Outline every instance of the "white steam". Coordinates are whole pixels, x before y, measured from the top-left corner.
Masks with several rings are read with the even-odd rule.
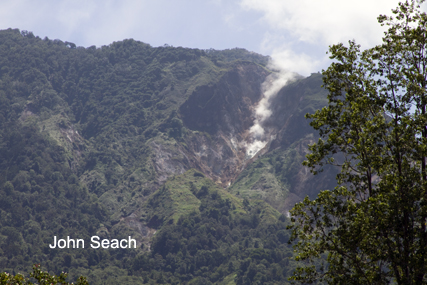
[[[307,76],[311,73],[327,67],[331,61],[325,53],[330,45],[354,39],[364,47],[369,47],[379,43],[384,28],[379,25],[376,18],[380,14],[390,14],[392,8],[396,7],[397,3],[387,0],[372,1],[368,0],[361,0],[363,4],[339,0],[322,0],[318,1],[306,0],[295,1],[287,0],[240,0],[241,7],[248,10],[256,11],[261,14],[260,21],[268,26],[269,30],[264,35],[261,47],[265,54],[271,54],[272,61],[269,68],[280,71],[269,76],[263,84],[263,96],[256,108],[254,125],[250,129],[250,136],[246,145],[247,156],[251,158],[271,141],[270,132],[265,126],[266,120],[272,115],[271,100],[289,81],[295,78],[295,72]]]
[[[256,140],[265,139],[266,134],[264,129],[263,124],[272,114],[271,105],[271,100],[280,90],[284,86],[291,80],[295,77],[295,74],[288,72],[282,71],[278,73],[273,73],[268,76],[262,86],[263,92],[263,97],[259,102],[255,110],[255,120],[254,125],[250,128],[250,132]]]
[[[260,140],[254,140],[253,142],[246,144],[246,154],[247,158],[251,158],[255,156],[261,149],[263,149],[268,142],[267,140],[262,141]]]
[[[279,72],[275,72],[269,75],[262,85],[263,96],[262,97],[255,109],[255,119],[254,124],[249,131],[250,134],[249,141],[246,145],[246,151],[247,157],[251,158],[257,154],[261,149],[265,147],[272,138],[265,128],[264,123],[272,114],[271,103],[271,99],[275,97],[278,93],[288,82],[293,80],[297,74],[288,71],[284,69],[279,69]],[[271,62],[270,67],[277,70],[280,66],[276,63]]]

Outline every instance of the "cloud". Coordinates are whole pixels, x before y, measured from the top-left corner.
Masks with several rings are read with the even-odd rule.
[[[319,65],[321,62],[320,60],[311,58],[310,56],[304,53],[297,53],[290,49],[282,49],[278,48],[274,49],[271,55],[272,59],[273,59],[270,65],[273,69],[292,71],[305,75],[313,72],[315,67]]]
[[[316,1],[308,0],[293,1],[289,0],[241,0],[242,8],[256,10],[262,12],[264,21],[268,23],[272,29],[277,30],[285,31],[291,35],[296,40],[313,44],[319,43],[324,44],[331,44],[342,41],[346,41],[354,38],[363,45],[377,43],[382,35],[382,29],[376,19],[379,14],[391,14],[391,10],[397,6],[397,3],[389,0],[379,0],[373,1],[361,0],[357,2],[352,1],[332,0],[320,0]]]
[[[269,30],[265,33],[261,45],[264,50],[271,55],[270,68],[279,72],[271,74],[263,84],[263,96],[255,109],[255,119],[254,124],[250,129],[250,136],[246,149],[248,157],[252,157],[271,140],[268,131],[263,124],[267,118],[271,116],[270,101],[282,87],[295,77],[295,72],[304,75],[308,75],[322,67],[329,65],[329,60],[325,53],[329,45],[354,39],[364,47],[372,46],[380,43],[384,28],[379,25],[376,19],[379,14],[390,14],[397,3],[393,3],[389,0],[383,0],[369,1],[363,0],[356,2],[337,0],[301,0],[297,1],[291,0],[243,0],[239,3],[244,9],[257,11],[261,13],[261,20],[269,26]]]
[[[270,28],[264,35],[262,46],[263,52],[271,55],[275,64],[304,75],[308,75],[328,66],[330,62],[326,53],[329,45],[336,44],[340,42],[346,43],[354,38],[364,48],[368,48],[380,43],[385,29],[378,24],[377,17],[381,14],[392,15],[391,9],[397,8],[398,1],[382,0],[361,0],[356,2],[339,0],[302,0],[298,1],[288,0],[241,0],[240,5],[244,9],[261,13],[261,20]]]

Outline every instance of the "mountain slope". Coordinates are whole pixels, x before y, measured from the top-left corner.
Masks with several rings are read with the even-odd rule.
[[[315,74],[305,79],[295,80],[271,99],[272,115],[263,125],[271,136],[266,146],[255,156],[248,156],[247,147],[251,140],[250,129],[255,119],[254,111],[263,95],[263,83],[273,71],[267,68],[268,58],[242,49],[221,51],[152,46],[129,39],[108,46],[83,48],[67,42],[39,38],[30,33],[10,29],[0,32],[0,196],[2,202],[0,208],[0,268],[18,270],[37,262],[54,271],[69,270],[72,276],[87,274],[95,285],[103,281],[133,284],[137,282],[219,282],[223,280],[275,282],[285,282],[287,273],[293,268],[287,243],[285,212],[306,195],[314,196],[321,188],[331,187],[333,170],[322,178],[312,177],[301,165],[309,143],[316,139],[303,115],[325,105],[325,92],[320,89],[321,77]],[[93,235],[109,238],[135,237],[139,246],[137,250],[51,249],[47,246],[55,235],[89,239]],[[201,260],[204,255],[212,259]]]
[[[304,117],[306,113],[313,113],[327,104],[326,90],[320,89],[322,79],[320,74],[313,74],[309,77],[289,84],[283,88],[279,92],[272,100],[272,115],[265,123],[266,127],[274,134],[274,139],[269,143],[264,151],[264,155],[260,156],[257,161],[248,165],[231,186],[229,191],[239,196],[262,199],[266,201],[280,211],[285,213],[291,209],[295,203],[300,201],[307,196],[313,199],[319,191],[334,187],[336,170],[330,167],[325,167],[324,174],[320,176],[313,176],[301,163],[309,152],[308,145],[317,141],[317,136]]]

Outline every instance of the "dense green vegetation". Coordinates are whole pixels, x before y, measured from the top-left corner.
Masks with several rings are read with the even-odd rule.
[[[222,51],[189,49],[169,46],[155,47],[130,39],[100,47],[77,47],[72,43],[35,37],[31,32],[8,29],[0,32],[0,270],[14,274],[29,271],[33,263],[39,263],[54,275],[67,270],[72,281],[82,274],[92,284],[133,284],[142,283],[159,284],[284,284],[295,266],[289,259],[292,253],[288,245],[287,219],[264,201],[234,196],[213,182],[202,173],[181,165],[188,160],[185,151],[190,138],[197,136],[209,142],[213,134],[209,129],[191,130],[183,123],[179,108],[193,92],[218,83],[227,72],[248,67],[268,73],[266,66],[268,58],[240,49]],[[105,238],[127,238],[130,234],[138,240],[138,249],[91,249],[88,245],[93,234]],[[50,249],[54,236],[85,239],[85,249]],[[152,162],[166,154],[170,157],[168,167],[177,167],[172,172],[158,171],[159,165]],[[227,84],[237,79],[230,75]]]
[[[69,283],[66,281],[67,277],[67,273],[62,272],[60,275],[53,275],[48,273],[41,270],[40,265],[33,265],[33,272],[29,273],[30,278],[28,278],[23,275],[19,273],[15,275],[10,274],[6,272],[0,273],[0,284],[3,285],[13,284],[16,285],[30,285],[34,284],[43,285],[54,285],[58,284],[65,285],[71,285],[75,283]],[[77,281],[76,285],[89,285],[85,277],[80,277]],[[37,283],[32,283],[33,279],[37,281]]]
[[[329,91],[329,106],[306,116],[311,120],[311,125],[322,137],[310,147],[311,152],[304,163],[315,174],[319,173],[324,165],[341,165],[340,172],[337,176],[337,186],[333,189],[323,191],[313,200],[307,198],[292,210],[292,238],[296,240],[296,259],[304,261],[295,273],[292,278],[304,283],[322,281],[332,284],[427,284],[427,159],[427,100],[426,96],[427,78],[426,58],[427,44],[427,13],[421,11],[420,4],[425,1],[412,1],[399,2],[392,16],[379,15],[378,22],[387,29],[380,45],[364,50],[353,40],[346,45],[341,43],[330,46],[332,64],[323,74],[324,85]],[[321,264],[312,263],[320,260]]]
[[[152,219],[155,215],[158,219],[165,220],[165,224],[155,238],[150,255],[138,255],[132,265],[132,273],[144,276],[145,281],[152,280],[157,282],[178,283],[189,280],[191,284],[206,284],[219,282],[229,275],[236,275],[236,284],[251,284],[256,281],[265,284],[285,283],[287,277],[294,267],[290,265],[288,257],[292,256],[292,250],[287,243],[289,238],[286,228],[286,218],[261,200],[247,201],[236,198],[214,184],[208,179],[200,177],[200,172],[190,171],[181,176],[175,177],[155,193],[147,205],[152,212],[147,214],[147,219]],[[184,199],[194,201],[193,206],[183,209],[183,203],[174,203],[180,196]],[[177,187],[186,183],[189,187]],[[175,223],[173,217],[179,217]]]

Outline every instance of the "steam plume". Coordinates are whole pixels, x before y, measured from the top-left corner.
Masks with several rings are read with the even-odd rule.
[[[249,143],[246,144],[246,153],[249,158],[253,157],[257,153],[270,141],[271,137],[264,125],[265,121],[272,115],[271,104],[271,99],[275,97],[280,90],[290,81],[294,79],[297,74],[281,68],[279,72],[274,72],[268,76],[262,85],[263,96],[256,107],[254,112],[255,114],[255,118],[254,125],[249,129],[250,134]],[[270,62],[270,67],[277,70],[279,66]]]

